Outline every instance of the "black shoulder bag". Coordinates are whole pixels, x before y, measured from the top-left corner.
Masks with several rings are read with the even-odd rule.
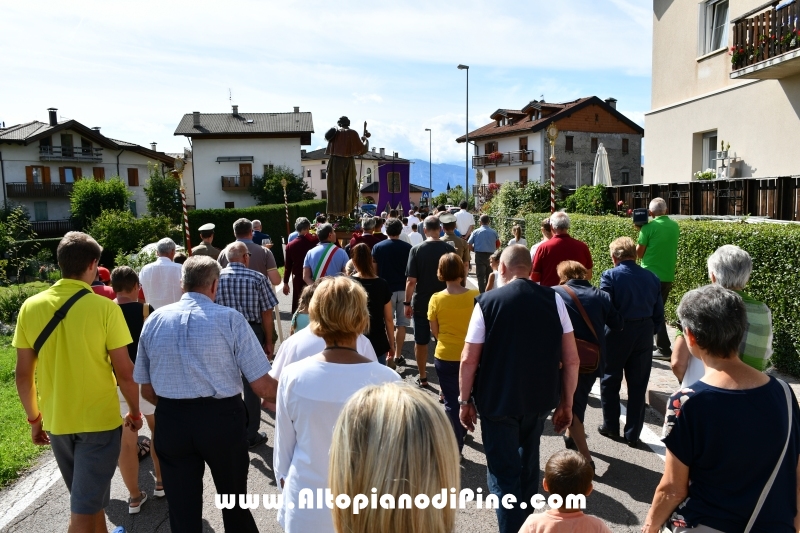
[[[81,298],[86,295],[91,293],[93,291],[83,288],[68,299],[55,313],[53,317],[38,336],[34,344],[33,349],[37,356],[45,343],[58,325],[65,317],[70,308]]]

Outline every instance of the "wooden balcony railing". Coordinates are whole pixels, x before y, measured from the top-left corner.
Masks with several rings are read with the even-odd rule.
[[[252,176],[248,175],[233,175],[229,176],[221,176],[222,191],[247,191],[251,184]]]
[[[733,27],[733,37],[730,51],[732,67],[732,71],[740,70],[786,54],[790,52],[800,52],[800,5],[797,1],[778,9],[771,8],[761,13],[735,21]],[[793,74],[795,68],[783,75],[746,76],[747,77],[782,77]]]
[[[68,232],[76,229],[71,220],[67,219],[67,220],[43,221],[31,221],[32,228],[36,233],[38,238],[50,238],[63,237]]]
[[[68,198],[73,188],[73,184],[47,183],[6,183],[7,197],[26,198]]]
[[[75,147],[53,146],[40,146],[39,160],[44,161],[102,161],[103,155],[103,147]]]
[[[534,162],[534,150],[519,150],[510,152],[495,152],[492,154],[473,156],[472,163],[472,168],[478,168],[515,165],[524,164],[530,164]]]

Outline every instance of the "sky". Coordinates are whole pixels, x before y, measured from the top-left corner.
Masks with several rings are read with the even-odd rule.
[[[188,145],[186,138],[172,135],[183,114],[192,112],[225,113],[236,103],[240,112],[291,112],[294,106],[312,112],[315,130],[309,150],[324,146],[324,133],[344,114],[357,130],[367,121],[372,145],[404,157],[429,160],[464,164],[465,146],[454,141],[466,129],[466,72],[455,67],[459,64],[469,65],[469,126],[472,130],[490,122],[489,115],[498,108],[519,109],[535,98],[558,103],[592,95],[617,98],[619,110],[641,126],[650,104],[652,13],[650,0],[468,0],[437,2],[410,0],[387,2],[294,0],[226,1],[85,1],[75,2],[0,2],[0,120],[8,126],[33,120],[47,121],[47,107],[57,107],[60,119],[75,119],[89,127],[100,126],[104,135],[146,146],[155,141],[160,151],[178,152]]]

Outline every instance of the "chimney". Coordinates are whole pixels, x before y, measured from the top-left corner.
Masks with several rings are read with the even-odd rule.
[[[294,106],[294,113],[299,113],[300,111],[300,110],[299,106]]]
[[[399,157],[398,152],[393,152],[393,156],[394,158],[398,158]]]
[[[239,114],[238,109],[238,105],[232,105],[232,113],[234,116],[238,116]]]
[[[100,132],[101,128],[102,127],[92,127],[91,129],[98,133]]]
[[[150,144],[151,148],[153,151],[157,151],[157,143],[155,142],[151,142]]]
[[[383,158],[385,157],[385,148],[380,148],[380,157]]]
[[[377,148],[376,147],[372,147],[372,152],[373,154],[377,152]]]
[[[200,126],[200,112],[198,111],[194,111],[193,114],[193,125],[196,127]]]
[[[605,102],[611,107],[615,109],[616,109],[616,107],[617,99],[616,99],[612,97],[605,100]]]
[[[49,125],[51,126],[55,126],[58,124],[57,113],[57,108],[48,108],[49,118]]]

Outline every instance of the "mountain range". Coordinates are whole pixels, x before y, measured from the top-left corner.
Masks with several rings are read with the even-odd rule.
[[[458,165],[446,163],[435,163],[430,165],[428,161],[419,159],[412,159],[412,163],[410,171],[410,179],[411,183],[429,188],[429,177],[431,168],[433,173],[432,185],[434,196],[447,190],[448,183],[452,188],[458,185],[464,186],[465,178],[465,167],[462,165]],[[474,185],[474,173],[470,174],[470,186]]]

